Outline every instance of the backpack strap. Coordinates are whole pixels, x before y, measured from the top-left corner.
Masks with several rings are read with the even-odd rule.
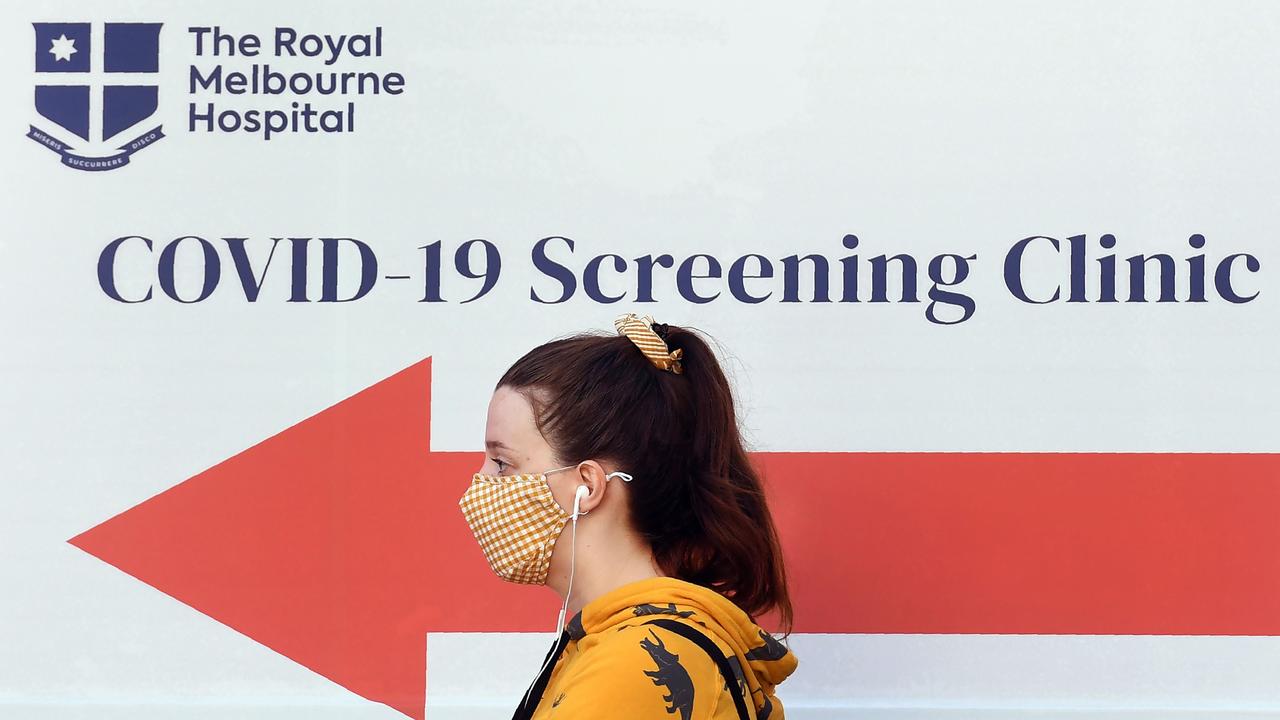
[[[694,642],[708,654],[716,664],[730,689],[738,715],[741,720],[752,720],[747,710],[744,698],[745,690],[734,675],[728,661],[727,657],[721,653],[715,644],[703,633],[689,625],[669,618],[658,618],[641,623],[647,625],[658,625],[681,635]]]
[[[544,693],[552,672],[570,639],[570,632],[566,628],[553,644],[544,661],[544,666],[542,670],[532,683],[512,716],[512,720],[528,720],[536,709]],[[553,663],[552,657],[557,658]]]

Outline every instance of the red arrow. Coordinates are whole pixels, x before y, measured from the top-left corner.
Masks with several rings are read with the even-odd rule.
[[[764,472],[789,565],[798,632],[1222,634],[1280,635],[1280,454],[916,453],[764,453],[754,456]],[[483,455],[430,452],[431,362],[428,358],[76,536],[68,542],[368,699],[382,702],[417,720],[424,718],[427,631],[551,631],[559,602],[553,591],[508,585],[491,574],[456,505]]]

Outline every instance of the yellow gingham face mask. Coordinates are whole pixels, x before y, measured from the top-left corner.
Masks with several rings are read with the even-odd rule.
[[[507,475],[503,476],[475,473],[470,486],[459,501],[460,508],[493,571],[502,579],[516,583],[538,585],[546,585],[554,545],[570,518],[576,523],[577,517],[588,513],[579,511],[575,500],[575,515],[568,515],[555,499],[546,478],[549,474],[576,467],[576,464],[539,473]],[[632,475],[615,470],[606,475],[606,481],[617,476],[630,483]],[[572,588],[572,565],[569,584]]]
[[[555,543],[570,517],[554,498],[545,476],[577,465],[571,465],[539,473],[500,476],[474,473],[471,485],[459,502],[463,514],[493,571],[502,579],[521,584],[545,585]]]

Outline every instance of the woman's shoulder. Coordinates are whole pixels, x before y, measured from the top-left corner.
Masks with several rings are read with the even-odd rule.
[[[667,713],[681,713],[678,717],[710,717],[728,689],[716,661],[697,642],[663,623],[643,618],[600,633],[597,642],[583,652],[573,677],[567,678],[566,699],[576,691],[580,701],[588,704],[602,701],[620,709],[636,709],[635,717],[665,717]],[[709,630],[688,620],[671,618],[665,620],[693,628],[708,638],[722,656],[729,654]],[[588,697],[587,687],[600,688],[599,697]]]
[[[731,652],[715,632],[698,622],[682,618],[642,618],[598,633],[591,654],[600,656],[607,655],[621,659],[648,659],[654,664],[672,664],[687,668],[695,666],[701,670],[709,669],[718,674],[718,665],[698,642],[688,636],[689,630],[670,627],[676,624],[695,631],[713,645],[720,656],[732,656]]]

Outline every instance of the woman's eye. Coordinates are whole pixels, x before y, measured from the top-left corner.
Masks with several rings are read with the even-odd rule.
[[[502,460],[495,458],[491,458],[498,466],[499,473],[504,470],[504,466],[509,465]]]

